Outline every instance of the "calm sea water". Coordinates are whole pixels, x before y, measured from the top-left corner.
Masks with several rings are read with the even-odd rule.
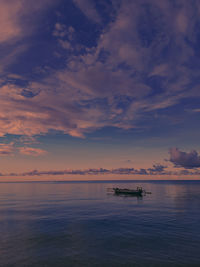
[[[154,182],[121,182],[51,182],[15,183],[0,183],[0,266],[92,266],[200,266],[200,181]],[[142,198],[117,196],[106,191],[108,187],[121,187],[134,188],[138,185],[153,193]]]

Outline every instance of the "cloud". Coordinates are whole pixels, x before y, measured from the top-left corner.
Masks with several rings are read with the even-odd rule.
[[[54,27],[53,36],[57,38],[58,38],[58,44],[64,49],[73,51],[78,50],[79,50],[80,45],[75,44],[74,39],[75,31],[73,27],[71,26],[67,27],[65,24],[57,23],[56,23]],[[73,44],[72,42],[73,40]]]
[[[169,150],[170,156],[170,157],[169,161],[173,163],[175,167],[182,167],[186,169],[200,168],[200,157],[197,152],[197,151],[194,150],[190,152],[185,152],[181,151],[177,148],[174,147]]]
[[[140,123],[145,116],[152,119],[155,112],[168,109],[179,104],[182,99],[195,96],[200,98],[199,89],[199,83],[195,83],[195,77],[199,77],[198,65],[195,61],[198,46],[196,24],[199,17],[198,3],[194,1],[194,6],[189,5],[187,1],[182,1],[181,9],[169,1],[160,1],[151,0],[132,1],[124,0],[116,10],[114,18],[106,25],[92,43],[82,45],[80,49],[72,49],[71,41],[67,39],[69,32],[73,33],[72,29],[62,23],[56,22],[53,33],[64,50],[61,56],[64,62],[64,67],[52,69],[42,78],[35,81],[28,81],[26,86],[22,87],[6,80],[0,85],[0,137],[9,134],[33,136],[39,134],[46,134],[51,130],[61,131],[73,136],[82,137],[88,133],[104,127],[117,127],[125,130],[139,127],[143,128],[150,127],[147,123]],[[6,42],[27,34],[27,29],[24,21],[24,12],[30,15],[30,9],[34,15],[34,6],[38,6],[39,11],[44,9],[50,1],[31,1],[22,13],[20,4],[10,4],[17,1],[2,1],[3,8],[12,10],[9,16],[4,19],[11,29],[3,37],[2,42]],[[93,1],[87,1],[75,0],[76,5],[93,21],[100,23],[101,19]],[[76,28],[76,35],[80,34]],[[192,69],[188,67],[192,63]],[[26,3],[21,0],[19,3]]]
[[[96,169],[90,168],[92,169],[78,170],[80,169],[74,170],[69,170],[43,171],[34,170],[29,172],[19,173],[5,174],[5,176],[36,176],[51,175],[55,176],[60,175],[84,175],[82,176],[89,175],[103,175],[116,174],[123,175],[140,174],[140,171],[141,170],[136,170],[133,168],[126,168],[110,169],[106,169],[102,168]],[[142,173],[141,174],[145,174],[143,173]]]
[[[68,27],[64,24],[58,23],[56,23],[54,27],[53,36],[57,37],[62,38],[67,36],[70,41],[73,37],[74,31],[75,31],[73,27],[72,26]]]
[[[20,154],[34,156],[38,156],[45,155],[47,152],[44,150],[38,148],[28,147],[21,147],[18,149]]]
[[[125,175],[136,176],[140,175],[169,176],[187,176],[200,175],[200,172],[196,171],[180,170],[182,171],[176,172],[169,171],[163,170],[167,167],[166,166],[158,165],[154,165],[153,168],[143,169],[127,168],[123,168],[109,169],[101,168],[95,169],[97,168],[83,169],[76,169],[56,170],[52,170],[44,171],[34,170],[26,172],[20,173],[11,173],[3,174],[2,172],[1,176],[21,176],[19,177],[34,176],[38,177],[41,176],[59,176],[68,175],[72,176],[77,175],[88,176],[109,175],[120,175],[124,176]]]
[[[95,7],[95,4],[93,0],[73,0],[74,2],[87,17],[96,23],[101,23],[102,20]]]
[[[27,44],[23,43],[24,44],[18,42],[27,34],[31,32],[31,28],[27,32],[25,24],[21,23],[22,18],[26,13],[24,4],[22,0],[14,1],[16,0],[1,0],[0,5],[0,46],[1,50],[0,69],[0,76],[7,68],[7,67],[13,63],[19,55],[23,53],[27,48]]]
[[[108,169],[102,168],[97,169],[93,168],[87,169],[75,169],[59,170],[41,171],[35,170],[28,172],[21,173],[5,174],[5,176],[36,176],[51,175],[55,176],[60,175],[84,175],[82,176],[89,175],[109,175],[111,174],[120,175],[165,175],[170,174],[170,172],[165,172],[163,171],[165,167],[161,165],[157,166],[154,165],[153,168],[145,169],[125,168]]]
[[[176,170],[167,170],[168,167],[158,163],[159,164],[155,164],[150,168],[140,168],[138,169],[133,167],[127,168],[122,167],[116,168],[99,168],[77,169],[51,170],[37,170],[37,169],[29,171],[17,173],[11,172],[13,173],[0,173],[0,176],[13,176],[18,177],[18,176],[22,177],[30,176],[28,177],[34,176],[38,177],[43,176],[66,176],[68,175],[73,176],[77,175],[84,176],[104,176],[108,175],[133,176],[138,176],[142,175],[149,176],[157,176],[162,177],[167,176],[171,177],[194,176],[200,176],[200,171],[196,169],[192,170],[187,169],[192,169],[191,165],[186,169],[182,169],[178,171]],[[21,147],[17,149],[21,153],[26,155],[35,156],[45,155],[48,152],[35,148],[28,147],[26,148]],[[175,167],[185,167],[181,165],[173,162],[175,165]],[[180,153],[185,153],[184,151]]]
[[[36,148],[28,146],[18,146],[13,142],[6,144],[0,144],[0,156],[12,156],[16,154],[26,155],[31,156],[41,156],[47,154],[47,151],[43,150],[39,148]]]
[[[61,37],[61,38],[66,36],[67,34],[67,29],[66,25],[58,23],[56,23],[54,28],[53,35],[53,36],[60,37]]]
[[[166,170],[167,166],[164,166],[160,164],[155,164],[154,163],[153,168],[149,168],[148,171],[149,173],[153,175],[156,174],[160,174],[165,173],[165,168]]]
[[[11,144],[0,144],[0,156],[12,156],[14,154],[15,150],[13,146],[13,143],[9,143]]]
[[[50,7],[57,4],[60,0],[56,1],[50,0],[46,0],[42,1],[38,0],[33,1],[19,0],[0,0],[0,46],[1,50],[0,69],[0,75],[5,77],[8,73],[8,67],[16,62],[19,56],[27,52],[27,49],[33,44],[29,41],[38,28],[39,23],[45,11]]]
[[[56,4],[51,0],[46,0],[42,1],[36,0],[36,1],[16,0],[1,0],[0,17],[0,44],[3,44],[7,42],[13,42],[26,35],[30,35],[33,29],[37,24],[33,23],[35,19],[39,19],[38,18],[39,13],[50,6]],[[26,21],[26,23],[23,22]]]
[[[19,14],[21,12],[22,8],[22,1],[13,1],[1,0],[0,17],[0,43],[3,43],[11,40],[14,38],[18,38],[22,33],[22,29],[19,22],[20,17]]]
[[[21,136],[21,137],[16,139],[15,142],[16,143],[18,143],[20,145],[32,145],[39,144],[38,140],[34,137],[32,136]]]

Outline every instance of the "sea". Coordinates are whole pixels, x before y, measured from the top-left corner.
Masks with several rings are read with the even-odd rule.
[[[0,266],[4,267],[55,266],[79,266],[83,267],[108,266],[190,266],[200,266],[200,181],[86,181],[60,182],[53,181],[49,182],[0,182]],[[127,188],[135,188],[142,185],[142,188],[151,193],[140,197],[124,195],[115,195],[110,188],[114,187]]]

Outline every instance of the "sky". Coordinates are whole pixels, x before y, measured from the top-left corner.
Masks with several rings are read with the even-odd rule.
[[[18,179],[144,179],[199,179],[200,171],[199,137],[200,129],[199,119],[200,105],[200,2],[196,0],[62,0],[0,0],[0,176],[1,180]]]

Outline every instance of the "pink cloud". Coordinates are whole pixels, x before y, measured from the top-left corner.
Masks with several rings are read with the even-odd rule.
[[[0,43],[2,43],[13,39],[19,37],[22,33],[22,29],[19,22],[19,13],[21,12],[23,5],[22,6],[22,1],[15,1],[1,0],[0,6]]]
[[[19,154],[31,156],[41,156],[46,154],[48,152],[39,148],[35,148],[26,146],[16,146],[14,142],[12,142],[8,144],[0,144],[0,156],[11,156],[19,153]]]
[[[40,0],[31,1],[21,0],[1,0],[0,3],[0,45],[2,45],[0,64],[0,71],[3,72],[8,69],[8,66],[15,62],[18,56],[24,52],[31,44],[25,41],[24,42],[24,38],[31,35],[37,28],[39,24],[37,23],[39,22],[43,12],[50,6],[58,4],[59,1],[47,0],[40,1]],[[14,44],[14,49],[12,48]],[[5,48],[5,53],[3,52]]]
[[[32,156],[36,156],[45,155],[47,152],[44,150],[38,148],[28,147],[21,147],[18,149],[20,154]]]
[[[9,143],[11,144],[0,144],[0,156],[12,156],[14,154],[15,150],[14,145],[13,147],[13,143]]]
[[[38,1],[40,0],[33,1],[17,0],[1,0],[0,7],[0,43],[4,43],[10,41],[14,41],[14,39],[18,39],[26,34],[30,34],[32,31],[34,26],[29,22],[28,24],[23,23],[24,18],[33,18],[30,20],[34,21],[35,13],[33,12],[40,11],[50,5],[55,4],[52,0],[48,0]]]

